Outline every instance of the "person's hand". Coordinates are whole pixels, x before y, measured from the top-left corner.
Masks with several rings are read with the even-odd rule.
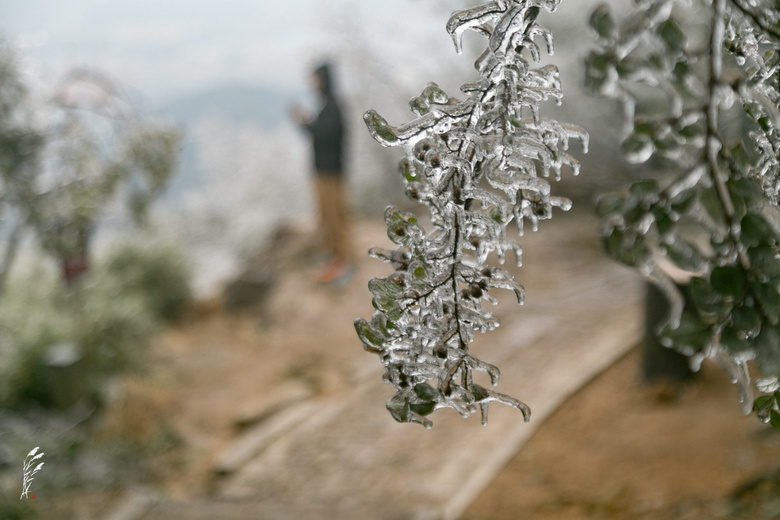
[[[305,111],[301,107],[300,105],[296,104],[288,107],[288,112],[291,118],[298,124],[307,124],[309,119]]]

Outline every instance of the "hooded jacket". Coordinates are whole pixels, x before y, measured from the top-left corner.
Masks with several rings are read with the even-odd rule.
[[[328,65],[322,65],[313,72],[320,80],[321,93],[324,103],[322,108],[316,118],[304,125],[312,136],[314,152],[314,167],[318,175],[339,176],[343,175],[344,164],[345,132],[341,111],[333,91],[330,70]]]

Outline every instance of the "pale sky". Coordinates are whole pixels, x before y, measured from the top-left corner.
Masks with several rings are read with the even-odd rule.
[[[267,85],[286,90],[300,88],[310,65],[324,55],[341,55],[346,48],[359,54],[353,61],[364,59],[375,62],[374,54],[387,59],[388,67],[396,67],[401,81],[413,79],[407,77],[412,70],[429,73],[441,60],[433,57],[442,51],[451,53],[453,61],[457,60],[444,27],[452,0],[300,0],[294,1],[240,0],[0,0],[0,29],[8,40],[20,48],[34,76],[55,77],[73,65],[86,65],[100,68],[126,85],[153,99],[162,99],[189,92],[195,92],[216,84],[238,82]],[[403,62],[411,62],[418,50],[432,44],[437,47],[427,56],[406,70]]]

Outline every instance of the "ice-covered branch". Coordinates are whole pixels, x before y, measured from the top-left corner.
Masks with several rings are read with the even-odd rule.
[[[627,192],[607,195],[599,202],[607,249],[614,258],[633,266],[657,282],[675,305],[661,334],[662,342],[691,356],[695,366],[704,357],[714,357],[738,383],[744,412],[755,408],[761,418],[779,423],[777,395],[753,403],[747,361],[755,359],[767,382],[780,376],[780,230],[777,226],[780,136],[778,128],[780,42],[766,26],[780,21],[780,9],[769,2],[751,2],[751,8],[739,0],[687,1],[647,0],[621,29],[605,5],[595,11],[590,20],[602,47],[588,58],[588,85],[592,90],[629,106],[626,135],[622,145],[626,159],[639,164],[653,158],[666,173],[634,183]],[[656,88],[669,102],[637,115],[633,85],[639,83]],[[709,16],[706,38],[689,37],[681,28],[686,9],[703,9]],[[687,300],[658,265],[661,256],[689,275]],[[741,115],[738,133],[733,132],[735,115]],[[744,111],[740,114],[730,108],[741,105]]]
[[[424,230],[416,215],[389,207],[385,213],[388,237],[398,246],[394,251],[373,248],[370,254],[392,265],[394,273],[368,282],[376,311],[370,320],[356,319],[355,327],[365,349],[379,355],[386,369],[384,379],[395,386],[396,394],[386,405],[395,420],[432,426],[427,416],[436,409],[450,407],[465,417],[479,409],[486,423],[489,402],[500,402],[519,409],[527,421],[531,410],[518,400],[474,384],[473,370],[487,372],[493,385],[498,383],[499,369],[468,352],[475,335],[495,329],[500,324],[485,303],[495,305],[494,289],[509,289],[522,304],[524,290],[509,270],[487,263],[494,258],[503,265],[508,250],[520,265],[522,249],[507,233],[507,226],[514,221],[521,235],[525,219],[536,229],[538,220],[552,217],[552,207],[568,209],[571,201],[551,194],[550,177],[558,179],[566,166],[576,175],[580,164],[567,152],[570,139],[579,139],[587,150],[588,135],[581,128],[541,117],[540,104],[548,100],[559,101],[562,96],[557,68],[551,65],[533,69],[528,59],[539,61],[539,50],[534,38],[541,36],[552,54],[552,36],[536,20],[541,9],[556,10],[559,0],[499,0],[454,13],[446,26],[460,53],[462,33],[471,29],[487,37],[487,47],[474,64],[481,77],[462,86],[463,100],[448,95],[433,82],[409,103],[416,119],[395,127],[371,109],[363,117],[370,133],[381,145],[402,147],[406,155],[400,165],[408,197],[426,206],[431,225]]]

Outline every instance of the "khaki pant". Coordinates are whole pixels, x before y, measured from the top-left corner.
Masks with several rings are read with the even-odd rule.
[[[345,192],[345,183],[341,177],[317,174],[315,184],[320,217],[320,228],[325,248],[337,259],[352,261],[352,250],[350,242],[349,215]]]

